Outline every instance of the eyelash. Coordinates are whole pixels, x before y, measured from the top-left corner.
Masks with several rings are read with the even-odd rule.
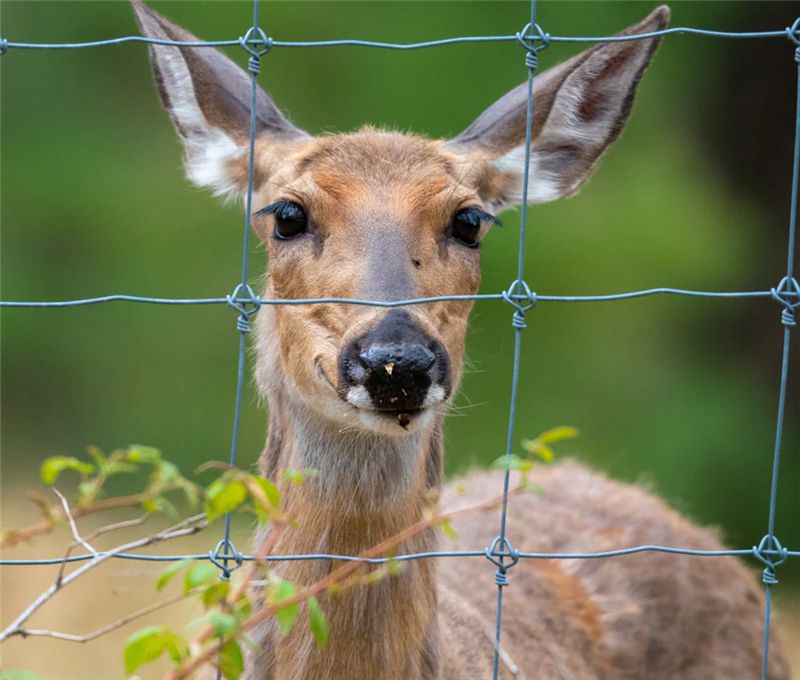
[[[256,212],[256,216],[274,215],[275,225],[273,236],[276,240],[286,241],[294,239],[308,232],[308,217],[306,212],[300,204],[286,199],[281,199]]]
[[[500,225],[501,223],[495,216],[476,206],[472,206],[458,211],[454,215],[450,226],[450,230],[452,237],[463,245],[470,248],[478,248],[480,244],[478,237],[480,230],[481,222],[486,221],[495,224]]]

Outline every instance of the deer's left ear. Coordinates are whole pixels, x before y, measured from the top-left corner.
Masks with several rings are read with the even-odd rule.
[[[660,41],[658,37],[631,41],[602,43],[546,71],[534,79],[534,102],[528,197],[528,203],[541,203],[572,195],[586,181],[604,150],[617,138],[627,119],[640,78],[651,61]],[[445,148],[478,165],[478,189],[482,199],[496,211],[522,203],[527,103],[527,82],[511,91],[486,110],[460,135],[445,144]],[[667,26],[670,14],[667,6],[660,6],[642,21],[619,34],[623,36],[659,31]]]

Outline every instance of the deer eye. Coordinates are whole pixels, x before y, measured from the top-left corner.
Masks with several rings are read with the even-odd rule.
[[[477,207],[470,207],[458,211],[454,216],[451,227],[453,238],[469,248],[477,248],[479,245],[479,234],[482,221],[488,221],[499,224],[499,220],[492,215]]]
[[[257,215],[263,215],[272,214],[275,219],[274,237],[279,240],[290,240],[304,233],[308,230],[308,219],[306,213],[300,205],[292,201],[284,200],[280,200],[258,211]]]

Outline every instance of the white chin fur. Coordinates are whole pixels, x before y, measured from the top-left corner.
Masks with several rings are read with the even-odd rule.
[[[365,428],[377,433],[396,437],[408,435],[423,429],[429,425],[433,416],[433,412],[430,408],[413,415],[404,427],[401,425],[397,417],[375,411],[359,409],[357,412],[358,421]]]
[[[440,385],[435,385],[430,388],[422,405],[423,411],[419,413],[411,415],[409,420],[403,426],[397,417],[375,411],[367,389],[362,386],[356,386],[349,389],[346,395],[346,401],[358,410],[353,414],[358,424],[372,431],[392,436],[400,436],[415,432],[429,424],[431,416],[430,407],[445,400],[445,391]]]

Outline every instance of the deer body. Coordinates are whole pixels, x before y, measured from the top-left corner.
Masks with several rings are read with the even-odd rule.
[[[459,383],[470,301],[447,301],[390,309],[341,304],[262,306],[255,324],[256,380],[269,405],[268,439],[261,460],[262,474],[275,479],[280,469],[316,468],[318,475],[300,486],[281,482],[285,506],[296,525],[277,539],[274,554],[359,554],[422,520],[435,496],[448,508],[495,497],[502,487],[499,473],[476,472],[466,478],[466,494],[443,485],[442,419]],[[252,224],[269,251],[270,265],[263,297],[277,299],[334,297],[385,301],[477,293],[480,277],[479,244],[499,211],[521,202],[524,164],[526,86],[504,95],[461,134],[447,142],[373,129],[313,138],[287,121],[264,92],[258,90]],[[603,560],[522,560],[512,568],[504,602],[501,677],[534,680],[708,680],[759,677],[764,599],[751,574],[733,558],[702,559],[652,553]],[[400,573],[322,599],[331,629],[328,647],[318,648],[301,625],[283,638],[271,620],[253,632],[253,650],[246,667],[247,680],[379,679],[384,680],[471,680],[491,677],[496,590],[485,558],[406,561]],[[596,46],[536,76],[529,202],[544,202],[574,194],[622,129],[640,79],[659,45],[656,38]],[[568,461],[541,471],[534,480],[543,490],[511,499],[508,532],[516,546],[543,552],[593,552],[649,543],[708,549],[720,547],[712,533],[694,526],[641,488],[617,484]],[[185,162],[190,179],[223,195],[240,197],[246,186],[250,77],[214,49],[150,45],[150,54],[162,99],[185,146]],[[497,516],[482,514],[458,521],[459,540],[446,548],[471,549],[490,545],[497,533]],[[132,3],[143,34],[165,40],[197,40],[136,0]],[[326,560],[280,563],[273,568],[301,586],[316,583],[336,567]],[[442,541],[434,528],[414,534],[398,548],[404,553],[436,550]],[[669,11],[661,6],[623,36],[665,28]],[[789,673],[776,645],[771,648],[769,680],[785,680]],[[270,538],[266,532],[256,536],[256,550]]]

